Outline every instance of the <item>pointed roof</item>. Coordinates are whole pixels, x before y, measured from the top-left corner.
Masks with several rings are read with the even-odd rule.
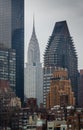
[[[28,59],[29,63],[32,62],[40,62],[40,53],[39,44],[36,36],[35,29],[35,24],[34,15],[33,17],[33,29],[31,37],[28,48]],[[32,51],[31,52],[31,50],[32,50]]]
[[[33,28],[31,37],[29,45],[30,44],[32,43],[33,44],[38,44],[38,41],[36,36],[35,27],[35,20],[33,15]],[[32,42],[33,41],[35,42]]]
[[[61,22],[56,22],[52,35],[57,35],[55,34],[59,35],[63,35],[70,36],[69,30],[67,24],[67,22],[65,21],[59,21]]]
[[[33,15],[33,33],[35,33],[35,20]]]
[[[33,16],[33,29],[31,38],[34,37],[36,38],[35,27],[35,23],[34,14]]]

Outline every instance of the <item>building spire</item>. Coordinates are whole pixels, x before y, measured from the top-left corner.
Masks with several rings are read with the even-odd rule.
[[[35,22],[34,13],[33,16],[33,34],[35,34]]]
[[[35,27],[34,14],[33,16],[33,28],[31,38],[29,43],[28,54],[28,62],[31,63],[39,63],[40,61],[40,55],[39,44],[36,36]],[[31,51],[32,50],[34,51]]]

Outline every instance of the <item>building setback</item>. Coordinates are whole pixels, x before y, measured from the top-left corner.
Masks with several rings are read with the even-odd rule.
[[[21,98],[22,102],[24,99],[24,0],[0,0],[0,44],[3,44],[6,48],[11,49],[9,48],[15,49],[16,53],[16,95]]]
[[[56,23],[53,30],[52,34],[49,40],[45,51],[44,58],[44,68],[49,67],[49,68],[52,67],[56,67],[67,68],[68,70],[68,76],[71,80],[71,83],[72,89],[75,94],[76,100],[76,105],[77,103],[78,86],[78,77],[77,79],[78,75],[78,60],[75,48],[73,42],[72,38],[68,29],[68,27],[66,21],[59,21],[61,22],[56,22]],[[44,88],[45,90],[45,86],[44,84]],[[49,72],[48,73],[49,75]]]
[[[37,40],[35,31],[34,22],[33,23],[33,30],[29,45],[28,50],[28,62],[26,63],[25,74],[25,87],[24,91],[26,99],[27,98],[36,98],[37,100],[38,105],[43,102],[43,73],[42,66],[40,62],[40,53],[38,40]]]

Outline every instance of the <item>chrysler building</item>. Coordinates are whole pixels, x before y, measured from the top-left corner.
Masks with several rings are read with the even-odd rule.
[[[43,75],[42,64],[40,62],[40,52],[39,45],[36,35],[35,30],[34,19],[33,22],[33,29],[31,38],[29,43],[28,50],[28,57],[27,61],[29,62],[26,63],[25,74],[25,88],[24,90],[25,98],[29,99],[30,98],[36,98],[37,100],[38,105],[43,102]]]

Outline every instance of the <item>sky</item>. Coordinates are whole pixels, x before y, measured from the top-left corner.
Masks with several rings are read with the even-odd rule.
[[[54,26],[56,22],[66,20],[68,25],[69,30],[74,42],[74,46],[75,46],[78,57],[78,69],[83,69],[83,0],[25,0],[25,62],[27,62],[27,51],[29,42],[31,37],[33,25],[33,14],[35,18],[35,26],[36,34],[39,44],[40,49],[40,53],[41,63],[43,63],[43,55],[45,51],[45,48],[47,44],[49,37],[50,36],[51,36]]]

